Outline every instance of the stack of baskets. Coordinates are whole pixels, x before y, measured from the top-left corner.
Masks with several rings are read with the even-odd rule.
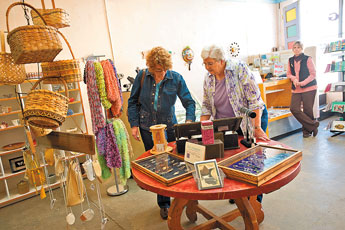
[[[56,56],[62,49],[62,45],[60,41],[58,36],[57,29],[53,27],[47,25],[45,21],[35,8],[30,5],[26,3],[17,2],[10,5],[6,13],[6,23],[8,32],[7,40],[11,50],[12,55],[14,60],[16,64],[36,63],[53,61]],[[9,13],[12,8],[18,5],[23,5],[32,8],[41,18],[45,24],[44,26],[38,25],[33,25],[21,26],[11,31],[10,30],[8,20]]]
[[[66,38],[56,29],[68,26],[70,25],[69,16],[64,10],[55,8],[54,0],[52,0],[53,9],[49,10],[45,9],[44,0],[41,0],[43,8],[42,10],[38,10],[26,3],[17,2],[10,5],[7,10],[6,15],[7,28],[9,32],[7,38],[12,54],[15,63],[19,64],[34,63],[42,63],[43,78],[36,82],[27,96],[23,116],[34,130],[38,131],[37,135],[44,135],[48,133],[53,129],[61,126],[65,120],[67,115],[69,99],[68,96],[68,90],[66,82],[76,82],[82,80],[79,61],[75,59],[73,52]],[[32,9],[31,13],[35,25],[22,26],[10,31],[9,26],[9,13],[12,8],[18,5],[26,6]],[[58,34],[60,34],[67,44],[72,55],[73,59],[71,60],[58,61],[54,62],[55,57],[59,54],[62,49],[62,45]],[[43,81],[44,83],[57,84],[63,84],[65,88],[65,95],[45,89],[36,89],[36,86]]]

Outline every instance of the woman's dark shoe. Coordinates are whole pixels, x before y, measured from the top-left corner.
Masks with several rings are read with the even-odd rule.
[[[318,128],[316,128],[312,131],[314,138],[318,133]]]
[[[312,132],[313,136],[315,137],[318,133],[319,121],[315,121],[315,127],[313,131]]]
[[[161,208],[160,211],[160,215],[163,220],[166,220],[168,217],[168,208]]]
[[[308,138],[312,135],[310,133],[303,133],[303,138]]]
[[[229,203],[231,204],[235,204],[235,200],[233,199],[229,199]]]

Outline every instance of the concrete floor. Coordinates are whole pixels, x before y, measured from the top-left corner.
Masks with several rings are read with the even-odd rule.
[[[330,120],[325,120],[321,122],[318,136],[304,139],[301,132],[289,136],[279,140],[279,141],[303,152],[302,170],[298,176],[289,184],[277,191],[264,195],[263,206],[265,213],[265,219],[260,226],[260,230],[341,230],[345,228],[343,220],[345,211],[345,171],[342,167],[345,163],[345,134],[331,138],[331,132],[324,130]],[[54,194],[57,201],[52,211],[49,206],[49,199],[42,200],[37,196],[0,209],[0,229],[8,230],[21,229],[49,230],[62,229],[100,229],[100,215],[96,207],[97,200],[95,191],[88,189],[91,202],[91,207],[96,213],[95,217],[89,222],[82,222],[78,217],[75,224],[71,226],[67,226],[65,219],[66,214],[61,189],[55,189]],[[156,195],[150,192],[141,190],[132,179],[128,181],[129,193],[116,197],[110,197],[106,195],[106,188],[113,184],[113,180],[109,180],[102,185],[102,196],[108,220],[105,229],[120,230],[158,230],[167,229],[166,221],[162,220],[159,215],[159,209],[156,203]],[[202,201],[202,203],[216,213],[221,214],[235,208],[235,205],[230,205],[226,199],[218,201]],[[239,229],[245,229],[241,218],[237,218],[231,225]],[[72,209],[77,218],[80,214],[82,209],[78,206]],[[195,224],[189,223],[185,217],[181,221],[185,227],[191,227]],[[202,217],[198,215],[198,222],[203,221]],[[90,188],[89,182],[86,188]]]

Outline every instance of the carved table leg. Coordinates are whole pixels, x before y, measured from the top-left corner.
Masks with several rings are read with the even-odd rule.
[[[251,197],[249,201],[247,197],[243,197],[241,198],[235,199],[235,202],[240,212],[245,223],[245,230],[258,230],[259,228],[259,223],[263,221],[264,215],[264,214],[261,208],[261,204],[255,200],[254,201],[254,197]],[[254,203],[257,202],[258,204]]]
[[[257,196],[251,196],[250,199],[251,206],[252,206],[256,215],[258,223],[261,224],[259,223],[263,222],[264,218],[264,211],[263,211],[261,203],[257,201]]]
[[[183,229],[181,225],[181,216],[184,209],[184,208],[188,202],[188,200],[187,199],[179,198],[174,198],[174,199],[169,209],[168,217],[167,222],[169,229],[176,230],[183,230]]]
[[[187,204],[186,211],[186,215],[191,223],[192,221],[193,223],[197,221],[197,212],[196,214],[198,202],[197,200],[190,200]]]

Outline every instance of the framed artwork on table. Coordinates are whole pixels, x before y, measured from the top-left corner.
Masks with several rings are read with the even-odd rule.
[[[259,186],[264,183],[271,179],[295,164],[302,160],[302,152],[297,150],[283,148],[264,145],[258,145],[239,153],[220,162],[218,162],[219,167],[221,168],[228,178],[238,180]]]
[[[217,188],[219,188],[223,187],[223,181],[221,178],[217,164],[216,160],[214,158],[213,160],[209,160],[196,162],[194,164],[195,169],[197,178],[198,189],[201,190]]]
[[[170,153],[160,153],[147,157],[136,160],[131,163],[133,167],[137,169],[143,173],[151,177],[161,183],[167,186],[173,185],[188,179],[192,177],[192,172],[194,169],[188,166],[188,163],[184,161],[183,157]]]

